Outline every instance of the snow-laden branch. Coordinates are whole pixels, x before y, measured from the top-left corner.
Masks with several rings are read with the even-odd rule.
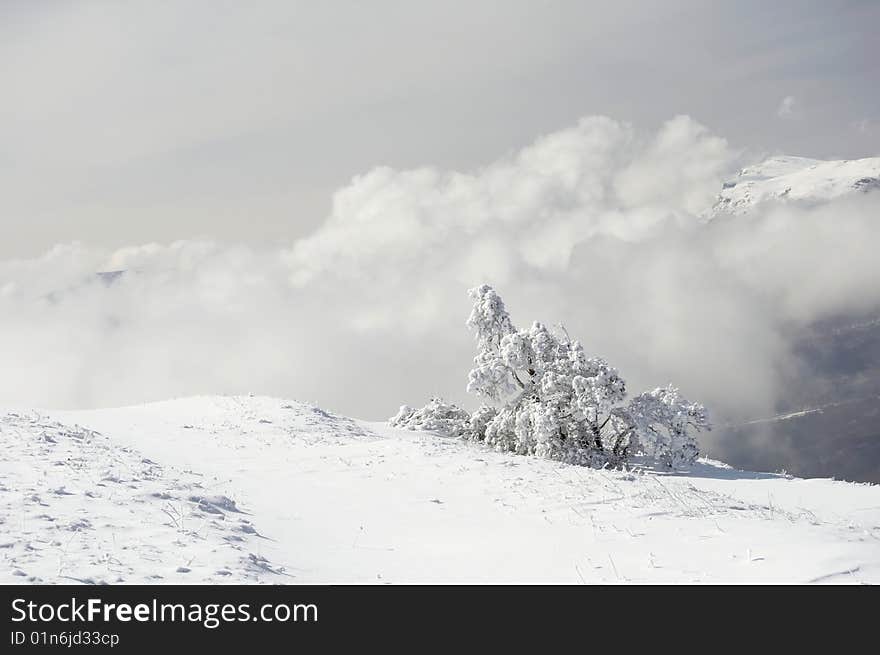
[[[436,399],[420,410],[405,408],[391,421],[395,425],[417,429],[432,429],[485,442],[496,449],[589,465],[619,464],[634,453],[649,455],[668,466],[691,462],[699,455],[694,432],[710,428],[704,406],[684,400],[673,386],[658,388],[627,400],[626,384],[616,369],[599,357],[587,357],[580,343],[572,339],[562,324],[558,335],[537,321],[529,329],[516,329],[501,298],[490,285],[483,285],[468,292],[475,303],[466,324],[474,332],[478,350],[468,377],[467,390],[491,402],[472,415]]]

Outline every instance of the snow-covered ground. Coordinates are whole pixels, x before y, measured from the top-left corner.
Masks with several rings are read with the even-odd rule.
[[[864,583],[880,581],[880,487],[819,479],[807,480],[738,471],[708,460],[682,472],[592,470],[533,458],[497,453],[467,442],[334,416],[310,405],[263,397],[198,397],[124,408],[87,411],[0,411],[0,582],[217,583],[405,583],[409,582],[710,583]]]
[[[726,214],[747,214],[758,204],[770,201],[796,201],[814,204],[828,201],[851,192],[880,190],[880,158],[867,158],[852,160],[819,160],[799,157],[779,156],[742,169],[736,178],[725,183],[714,205],[707,213],[708,218]]]

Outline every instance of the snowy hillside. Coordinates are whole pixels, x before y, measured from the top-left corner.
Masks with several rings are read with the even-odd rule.
[[[712,217],[724,214],[745,214],[762,202],[777,200],[788,200],[814,203],[826,201],[854,191],[880,190],[880,158],[868,158],[853,160],[823,160],[786,156],[772,157],[761,163],[743,168],[733,180],[726,182],[708,216]]]
[[[682,472],[595,470],[493,451],[467,442],[342,418],[305,404],[260,397],[199,397],[126,408],[89,411],[0,411],[0,576],[3,582],[233,582],[237,583],[428,582],[795,582],[863,583],[880,581],[880,486],[741,472],[708,460]]]

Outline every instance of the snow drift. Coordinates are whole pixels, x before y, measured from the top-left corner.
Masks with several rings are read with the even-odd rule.
[[[662,582],[859,583],[880,581],[880,486],[742,472],[708,459],[671,473],[634,465],[630,470],[596,470],[497,452],[465,440],[400,430],[334,415],[311,405],[264,397],[198,397],[123,408],[88,411],[0,411],[0,576],[3,582],[164,583],[329,583],[482,582],[639,583]]]

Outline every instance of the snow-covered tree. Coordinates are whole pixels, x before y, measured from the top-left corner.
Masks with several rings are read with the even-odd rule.
[[[445,435],[459,437],[470,437],[470,425],[471,415],[465,410],[453,404],[445,403],[441,398],[432,398],[425,406],[419,409],[414,409],[406,405],[402,406],[396,415],[389,420],[389,425],[405,429],[437,432]]]
[[[497,408],[485,404],[480,406],[470,417],[470,430],[468,436],[471,440],[482,441],[485,439],[486,426],[492,421],[498,413]]]
[[[632,400],[627,408],[628,419],[639,439],[641,451],[670,467],[683,463],[689,463],[696,459],[699,451],[693,431],[711,429],[705,408],[697,403],[691,403],[681,397],[678,389],[670,385],[664,388],[657,388],[652,391],[643,393]]]
[[[474,307],[465,325],[474,330],[478,346],[478,354],[475,360],[476,365],[469,375],[467,391],[496,400],[516,389],[511,378],[509,369],[503,362],[500,351],[502,341],[516,332],[502,300],[491,286],[485,285],[469,290],[469,294],[474,300]]]
[[[601,358],[587,356],[579,342],[571,340],[564,328],[555,331],[536,321],[527,329],[516,329],[502,300],[493,288],[484,284],[468,292],[475,303],[466,325],[475,332],[477,351],[466,390],[491,402],[469,416],[464,410],[435,399],[419,411],[404,407],[391,424],[412,429],[428,429],[481,441],[498,450],[538,456],[584,465],[620,464],[633,454],[645,454],[668,466],[692,462],[698,454],[694,431],[710,428],[704,406],[685,400],[673,386],[658,388],[627,401],[627,388],[618,371]]]
[[[675,387],[659,388],[626,401],[627,388],[618,371],[601,358],[587,357],[580,343],[572,340],[564,329],[552,331],[538,321],[524,331],[515,329],[500,295],[487,284],[469,291],[475,306],[466,324],[476,332],[477,352],[468,380],[469,391],[501,405],[496,414],[486,422],[487,410],[483,409],[479,423],[486,428],[473,431],[489,445],[497,449],[585,464],[620,463],[634,453],[646,454],[669,466],[693,461],[698,453],[694,432],[710,427],[703,406],[683,399]]]

